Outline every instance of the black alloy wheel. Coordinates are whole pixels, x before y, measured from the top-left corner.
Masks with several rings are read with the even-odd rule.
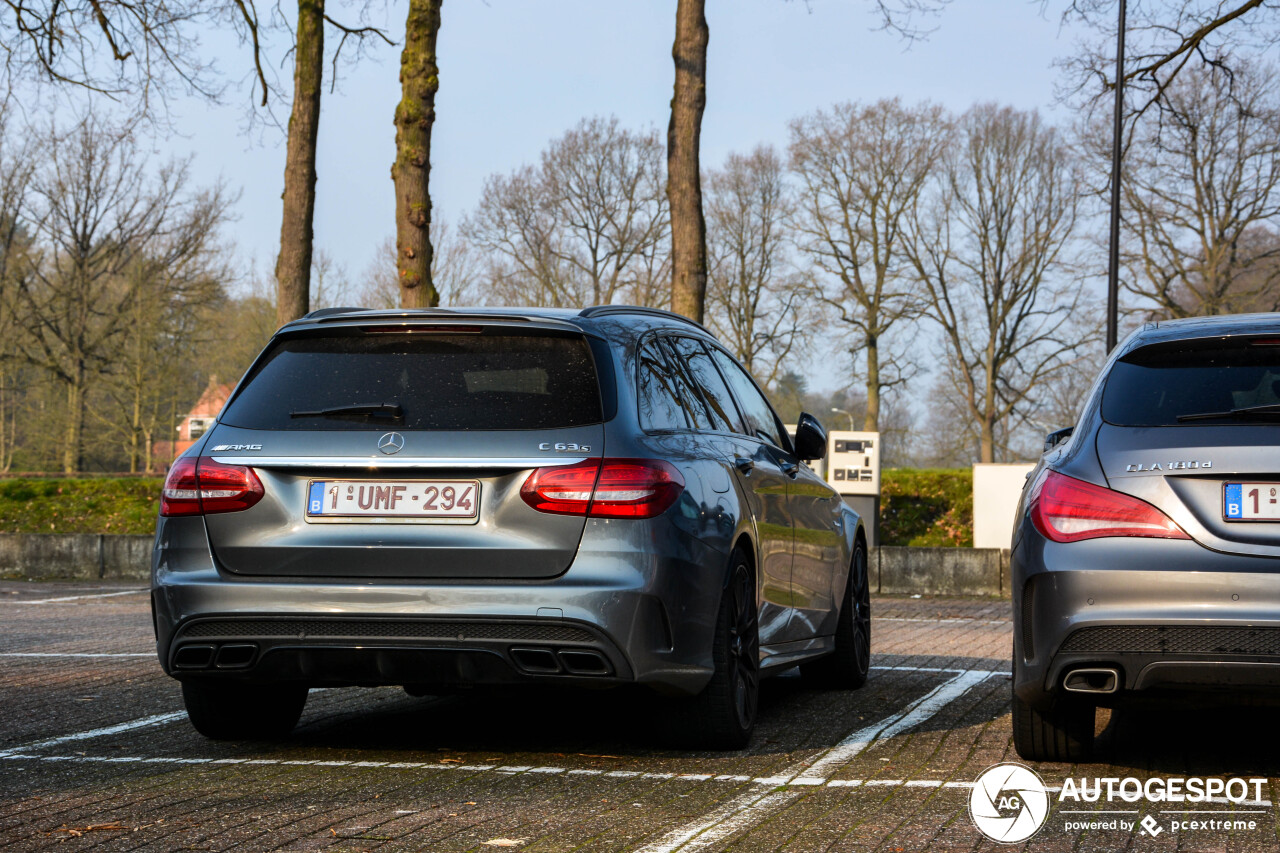
[[[816,686],[831,689],[856,689],[864,685],[869,675],[870,656],[871,609],[866,547],[860,538],[856,543],[850,567],[850,574],[842,601],[834,639],[834,649],[830,654],[801,666],[802,675]]]
[[[692,698],[673,700],[667,722],[670,738],[683,746],[706,749],[741,749],[748,745],[757,719],[760,680],[759,663],[758,606],[754,576],[745,553],[736,548],[731,558],[728,581],[722,593],[712,644],[713,675],[702,692]]]

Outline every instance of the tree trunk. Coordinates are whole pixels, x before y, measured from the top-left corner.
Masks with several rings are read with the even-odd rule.
[[[980,463],[994,463],[995,447],[995,416],[987,415],[980,420]]]
[[[78,472],[82,464],[82,451],[84,415],[85,406],[84,397],[85,371],[82,364],[77,364],[72,370],[72,375],[67,382],[67,421],[65,442],[63,456],[63,471],[68,474]]]
[[[431,133],[435,117],[434,100],[439,87],[436,45],[441,19],[442,0],[410,0],[400,74],[402,97],[395,110],[396,156],[392,169],[396,198],[397,259],[401,308],[435,307],[440,300],[431,276],[433,250],[429,234],[431,203],[429,191]]]
[[[321,102],[324,52],[324,0],[299,0],[295,56],[294,99],[288,128],[280,252],[276,266],[278,323],[282,325],[308,313],[310,302],[310,273],[313,244],[313,223],[315,203],[317,141]]]
[[[878,354],[878,337],[869,334],[866,339],[866,407],[864,421],[864,431],[879,432],[880,397],[880,368]]]
[[[707,276],[706,229],[702,206],[699,156],[701,123],[706,103],[706,62],[709,31],[705,16],[705,0],[677,0],[676,35],[672,51],[675,68],[675,79],[668,132],[667,187],[671,221],[672,270],[672,310],[700,322],[704,319]]]

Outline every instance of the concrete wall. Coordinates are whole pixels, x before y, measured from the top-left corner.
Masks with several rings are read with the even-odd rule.
[[[0,534],[0,577],[12,579],[54,580],[125,580],[146,582],[149,578],[153,536],[26,534]],[[872,592],[891,594],[998,596],[1009,597],[1008,551],[989,549],[899,547],[870,548],[869,567]]]
[[[154,537],[149,535],[47,534],[0,534],[0,577],[42,580],[68,579],[77,580],[121,580],[148,581],[150,576],[150,563]]]
[[[871,550],[870,563],[873,590],[886,594],[918,594],[988,596],[1010,597],[1008,550],[991,548],[915,547],[882,546]]]

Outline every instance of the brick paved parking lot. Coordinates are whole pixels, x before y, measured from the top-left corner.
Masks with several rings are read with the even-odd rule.
[[[879,597],[873,600],[873,675],[866,688],[852,693],[808,690],[794,673],[766,682],[758,731],[749,749],[740,753],[674,751],[663,744],[653,721],[661,707],[637,692],[535,693],[414,698],[397,689],[334,689],[312,693],[302,720],[290,739],[273,743],[217,743],[200,738],[185,721],[178,685],[162,674],[154,657],[146,592],[137,588],[0,582],[0,847],[6,850],[486,850],[505,847],[531,851],[818,850],[892,851],[990,849],[967,812],[973,780],[989,765],[1016,758],[1010,743],[1008,602],[976,599]],[[1043,829],[1024,846],[1036,850],[1278,850],[1274,788],[1280,767],[1273,712],[1226,709],[1099,716],[1100,759],[1081,766],[1042,764],[1034,768],[1051,788],[1071,777],[1268,776],[1261,795],[1234,806],[1224,801],[1185,807],[1193,816],[1159,803],[1056,803]],[[1239,818],[1255,821],[1254,830],[1170,829],[1143,836],[1139,820],[1149,814],[1161,820]],[[1064,830],[1067,820],[1117,818],[1138,829]]]

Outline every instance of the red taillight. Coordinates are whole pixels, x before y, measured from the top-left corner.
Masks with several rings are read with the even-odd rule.
[[[604,459],[586,461],[572,465],[537,469],[528,478],[521,488],[521,496],[531,507],[542,512],[608,518],[650,518],[661,514],[675,502],[684,488],[684,481],[677,469],[666,461],[650,459]]]
[[[160,511],[161,516],[186,516],[237,511],[249,508],[258,502],[264,494],[263,486],[253,469],[246,466],[226,465],[207,457],[191,458],[185,457],[176,460],[164,482]]]
[[[1049,470],[1032,497],[1031,518],[1040,533],[1055,542],[1070,542],[1103,537],[1139,537],[1181,539],[1190,538],[1175,522],[1151,504],[1128,495],[1079,480]]]

